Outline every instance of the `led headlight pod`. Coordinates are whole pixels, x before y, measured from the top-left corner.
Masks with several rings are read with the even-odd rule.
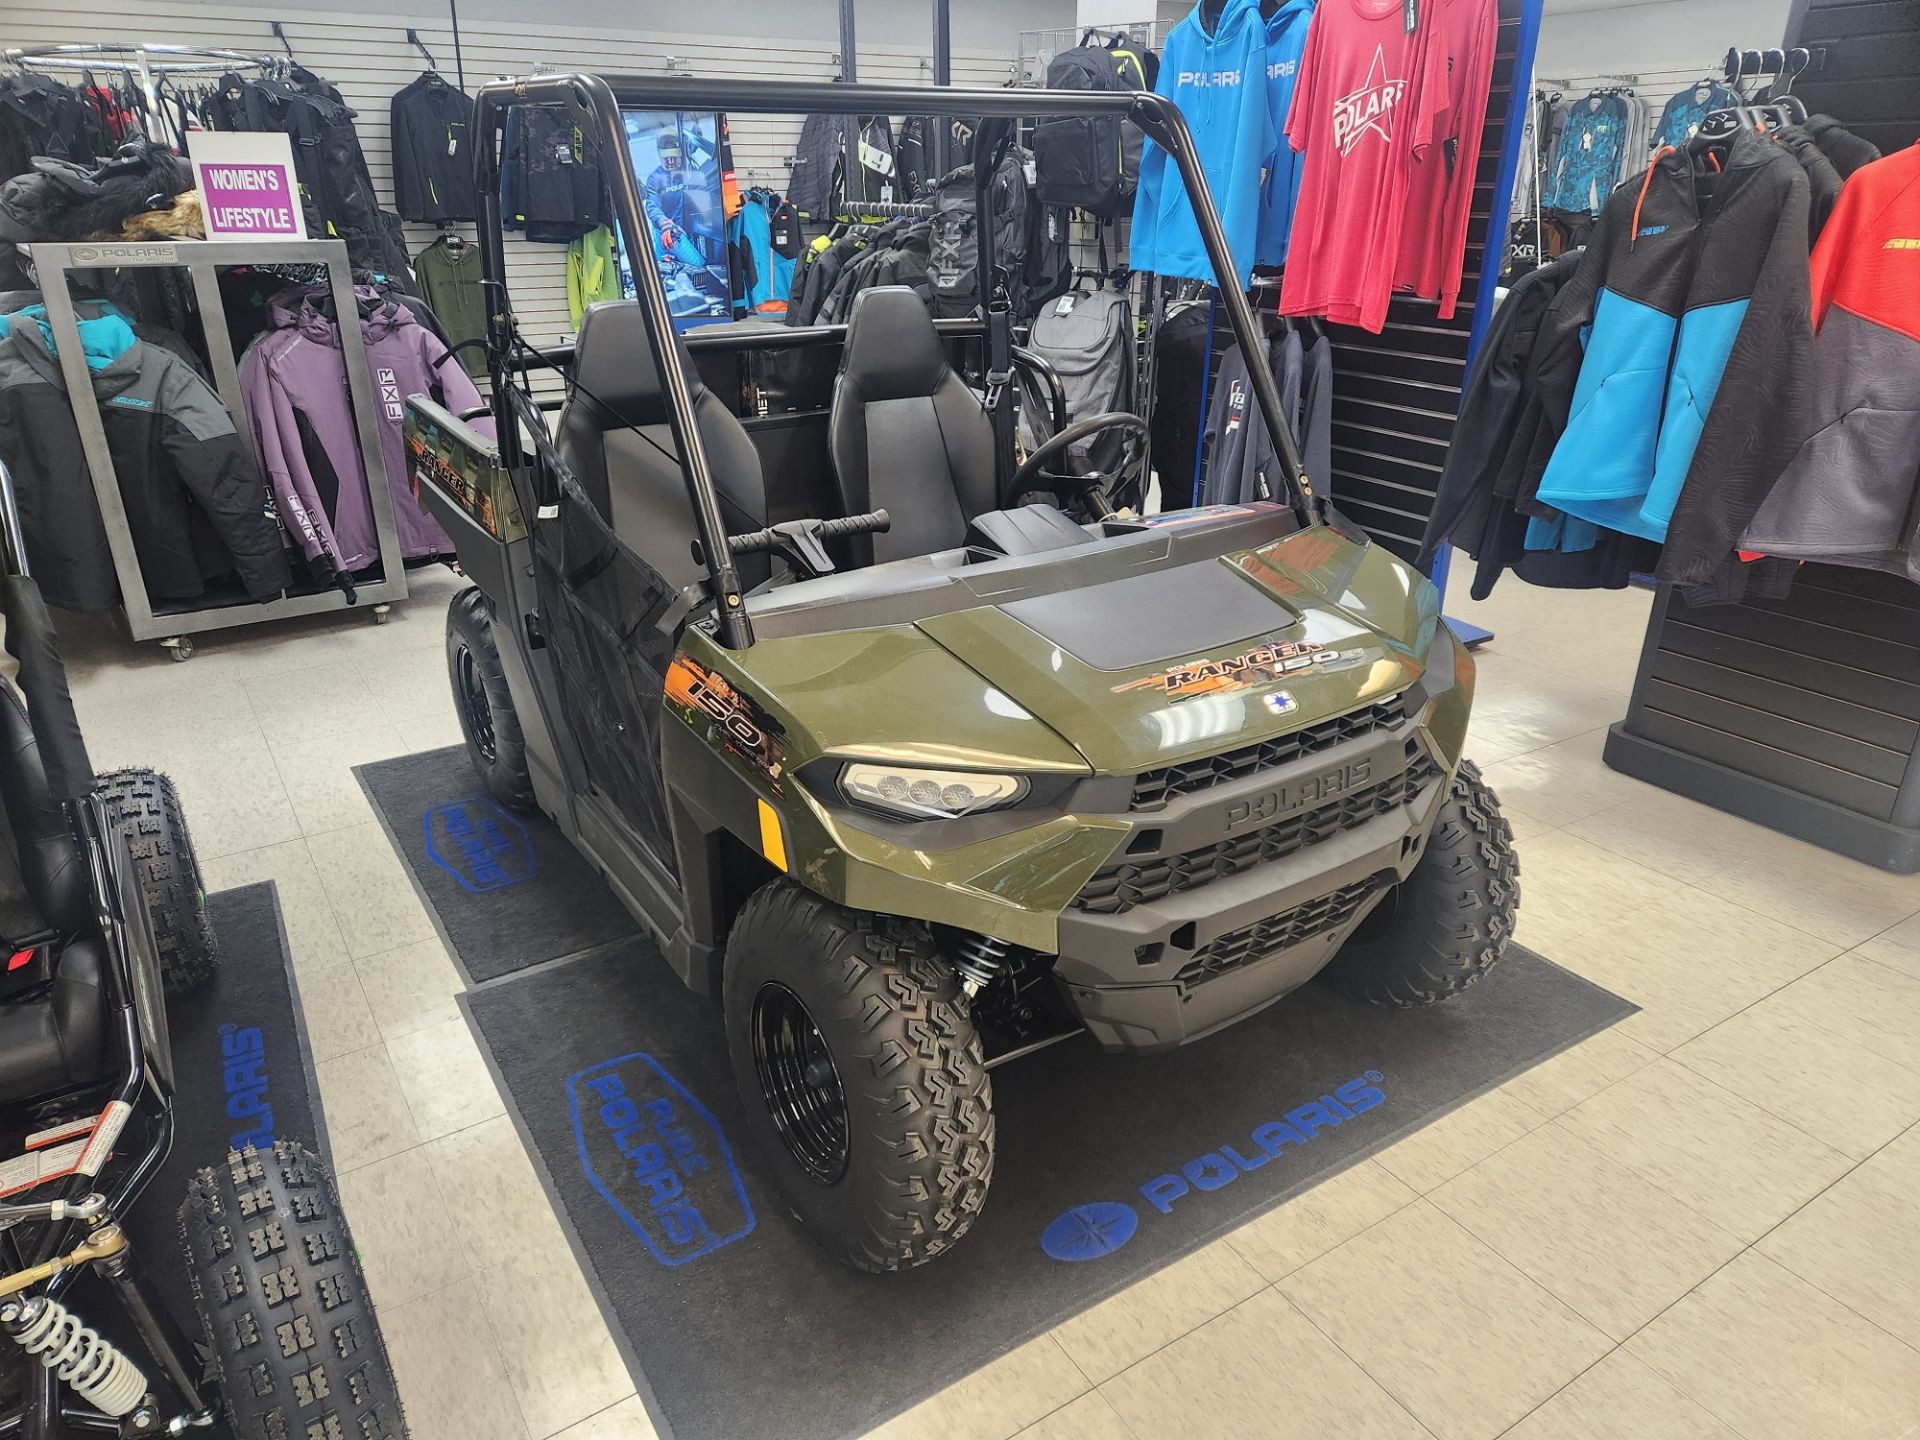
[[[840,788],[848,800],[883,812],[914,819],[953,818],[1002,807],[1018,800],[1028,791],[1028,781],[1018,776],[972,772],[962,772],[850,762],[840,774]]]

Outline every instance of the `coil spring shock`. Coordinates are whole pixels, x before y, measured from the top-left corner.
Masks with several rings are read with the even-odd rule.
[[[0,1329],[52,1371],[83,1400],[111,1418],[123,1418],[137,1408],[148,1392],[148,1382],[142,1371],[118,1349],[59,1302],[42,1296],[23,1301],[11,1299],[0,1303]]]
[[[994,979],[1004,967],[1012,947],[1010,942],[977,933],[970,933],[956,944],[953,966],[961,978],[962,987],[969,998],[974,997]]]

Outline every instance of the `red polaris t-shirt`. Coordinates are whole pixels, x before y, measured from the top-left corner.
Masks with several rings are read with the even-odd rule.
[[[1412,159],[1408,197],[1394,276],[1395,290],[1438,301],[1438,318],[1453,318],[1460,287],[1474,181],[1489,96],[1498,22],[1497,0],[1422,0],[1419,26],[1427,32],[1427,73],[1445,79],[1444,107],[1436,96],[1433,142]]]
[[[1447,107],[1444,69],[1437,84],[1428,82],[1426,13],[1437,0],[1425,0],[1422,21],[1411,36],[1404,29],[1402,0],[1320,0],[1311,24],[1287,127],[1290,145],[1304,154],[1302,179],[1279,308],[1281,314],[1318,315],[1378,332],[1383,327],[1390,299],[1413,158],[1430,144],[1436,116]]]

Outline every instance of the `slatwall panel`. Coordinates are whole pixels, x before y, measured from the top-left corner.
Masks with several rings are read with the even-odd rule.
[[[1806,0],[1798,29],[1789,43],[1809,48],[1814,59],[1795,87],[1811,108],[1827,111],[1888,154],[1920,140],[1920,0]]]
[[[1785,601],[1690,609],[1664,590],[1656,603],[1630,710],[1608,739],[1607,759],[1616,769],[1887,869],[1920,871],[1920,587],[1889,574],[1803,564]],[[1814,63],[1795,87],[1812,109],[1827,112],[1889,151],[1920,138],[1920,3],[1809,0],[1793,42],[1814,50]]]
[[[1468,343],[1484,274],[1488,304],[1498,278],[1498,240],[1504,235],[1505,217],[1491,225],[1492,194],[1500,166],[1520,28],[1521,0],[1499,0],[1500,26],[1486,126],[1478,160],[1460,303],[1452,320],[1439,320],[1433,303],[1396,299],[1380,336],[1344,326],[1334,326],[1333,493],[1342,512],[1367,530],[1374,540],[1409,561],[1419,548],[1453,430],[1466,370]],[[1491,227],[1496,242],[1495,263],[1486,265]]]
[[[538,23],[463,22],[461,36],[468,90],[498,75],[573,69],[663,74],[671,56],[702,78],[828,80],[839,72],[835,46],[722,34],[691,35],[646,27],[618,31],[568,24],[563,6],[540,7],[553,16]],[[405,40],[404,29],[413,25],[450,80],[455,74],[452,36],[444,6],[418,13],[301,15],[294,6],[286,10],[283,26],[298,61],[336,84],[358,115],[356,124],[381,201],[392,209],[389,107],[390,98],[423,70],[425,61]],[[134,39],[263,53],[278,52],[267,15],[257,8],[172,0],[146,0],[130,8],[89,0],[61,6],[39,0],[0,0],[0,47]],[[566,295],[566,245],[532,244],[510,234],[507,261],[513,297],[524,330],[535,343],[556,341],[571,328]],[[758,183],[783,189],[802,118],[742,115],[731,122],[735,162],[743,188]],[[862,83],[931,84],[929,49],[861,45],[857,59]],[[1003,85],[1011,76],[1014,36],[1003,53],[954,50],[955,84]],[[409,251],[416,254],[440,232],[433,227],[407,226]]]

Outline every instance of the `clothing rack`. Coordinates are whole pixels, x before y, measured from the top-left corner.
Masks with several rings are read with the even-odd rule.
[[[356,602],[332,586],[261,603],[217,603],[156,612],[147,592],[98,403],[86,367],[73,297],[72,274],[107,267],[175,267],[187,270],[199,308],[216,390],[243,436],[248,433],[238,371],[218,277],[221,270],[244,265],[282,273],[309,264],[323,272],[339,314],[354,314],[353,277],[345,243],[339,240],[104,243],[38,243],[24,247],[33,262],[120,587],[124,615],[133,640],[156,640],[182,660],[192,654],[194,634],[294,616],[337,611],[354,602],[371,610],[375,623],[385,622],[393,601],[407,597],[408,585],[375,417],[376,398],[359,325],[341,325],[340,336],[362,467],[367,478],[381,572],[356,585]]]
[[[110,41],[10,48],[0,53],[0,58],[20,70],[91,72],[98,70],[118,71],[139,86],[147,114],[167,125],[167,111],[160,101],[161,83],[185,75],[219,76],[241,69],[255,69],[284,79],[293,63],[290,47],[286,59],[214,48],[147,42]],[[186,135],[178,134],[166,138],[177,148],[185,148]]]

